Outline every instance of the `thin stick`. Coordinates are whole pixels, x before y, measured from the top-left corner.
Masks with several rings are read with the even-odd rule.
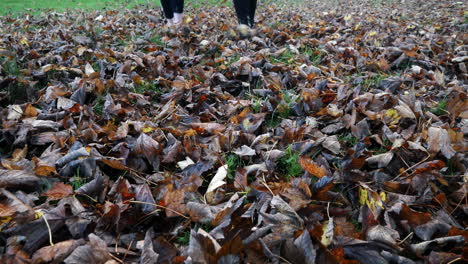
[[[124,262],[115,256],[110,253],[108,253],[110,257],[114,259],[115,260],[120,263],[124,263]]]
[[[174,213],[187,219],[191,219],[190,218],[179,212],[172,209],[168,208],[164,206],[159,205],[154,203],[145,202],[137,201],[130,201],[130,203],[146,204],[151,205],[165,209],[170,211]]]
[[[82,195],[88,198],[94,202],[97,203],[99,202],[90,196],[84,193],[75,193],[75,195]]]
[[[266,182],[265,175],[262,175],[263,182],[262,183],[270,192],[272,195],[273,197],[274,195],[274,194],[270,188],[267,184]]]
[[[459,257],[455,259],[447,263],[447,264],[451,264],[457,261],[461,260],[461,257]]]
[[[276,257],[280,259],[289,264],[293,264],[290,262],[286,259],[279,255],[273,255]]]
[[[44,220],[48,230],[49,237],[49,241],[51,246],[55,246],[54,245],[52,237],[52,232],[49,224],[45,216],[45,213],[43,213],[40,211],[42,213],[42,217]]]
[[[401,245],[402,244],[413,235],[413,232],[412,232],[408,234],[404,239],[399,242],[398,241],[398,245]]]
[[[410,167],[399,174],[394,178],[391,180],[393,181],[397,179],[402,175],[410,170],[423,163],[430,158],[430,153],[426,158]]]

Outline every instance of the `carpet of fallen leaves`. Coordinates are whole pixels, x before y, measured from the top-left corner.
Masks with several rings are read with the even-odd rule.
[[[346,0],[337,6],[323,3],[300,7],[259,6],[257,33],[249,39],[238,38],[233,9],[228,7],[188,8],[186,24],[178,30],[165,28],[160,10],[140,8],[128,10],[57,13],[0,18],[0,125],[0,263],[389,263],[460,263],[467,260],[467,145],[468,123],[467,85],[467,16],[460,1],[392,1],[388,4]]]

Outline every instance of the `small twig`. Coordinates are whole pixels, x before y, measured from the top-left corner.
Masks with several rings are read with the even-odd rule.
[[[398,241],[398,245],[401,245],[402,244],[413,235],[413,232],[411,232],[411,233],[407,235],[404,239],[399,242]]]
[[[455,259],[447,263],[447,264],[451,264],[462,259],[463,258],[459,257]]]
[[[327,215],[329,219],[331,218],[330,215],[329,211],[330,203],[329,201],[327,204]]]
[[[51,246],[55,246],[54,245],[52,237],[52,232],[49,224],[46,218],[45,213],[44,213],[41,211],[38,212],[42,213],[41,217],[43,218],[47,227],[49,236],[49,242]]]
[[[124,262],[115,256],[110,253],[108,253],[110,257],[114,259],[115,260],[120,263],[124,263]]]
[[[290,262],[286,259],[279,255],[274,254],[274,256],[280,259],[289,264],[293,264]]]
[[[179,212],[172,209],[168,208],[164,206],[159,205],[154,203],[145,202],[137,201],[130,201],[130,203],[146,204],[151,205],[165,209],[170,211],[174,213],[187,219],[191,219],[190,218]]]
[[[269,191],[272,195],[273,197],[274,195],[274,194],[268,185],[267,185],[264,175],[262,176],[263,180],[263,181],[260,182],[269,190]]]
[[[411,170],[416,167],[423,163],[430,158],[430,153],[426,158],[410,167],[405,170],[399,174],[394,178],[391,180],[393,181],[397,179],[402,175],[410,170]]]
[[[94,202],[97,203],[99,202],[90,196],[84,193],[75,193],[75,195],[82,195],[88,198]]]
[[[275,142],[268,153],[266,161],[268,161],[270,157],[271,153],[273,149],[276,145],[278,142],[279,141],[275,141]]]
[[[127,248],[127,250],[124,255],[123,258],[123,260],[125,260],[127,256],[129,251],[130,251],[132,244],[134,240],[132,239]]]

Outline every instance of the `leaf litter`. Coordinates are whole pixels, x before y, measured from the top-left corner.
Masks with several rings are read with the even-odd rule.
[[[426,1],[334,1],[287,6],[260,4],[255,35],[247,40],[237,37],[232,7],[215,6],[200,10],[189,6],[185,24],[178,30],[167,29],[159,11],[138,8],[115,11],[71,12],[5,17],[0,20],[0,118],[2,126],[0,153],[0,247],[2,263],[388,263],[453,263],[466,261],[467,172],[467,138],[468,130],[466,16],[462,2]]]

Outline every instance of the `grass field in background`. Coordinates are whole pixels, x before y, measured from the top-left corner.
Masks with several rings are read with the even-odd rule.
[[[58,11],[62,11],[68,9],[86,9],[86,10],[107,8],[112,9],[112,8],[131,7],[141,4],[160,5],[160,0],[0,0],[0,15],[4,15],[10,13],[20,13],[31,9],[31,12],[34,12],[46,9],[53,9]]]

